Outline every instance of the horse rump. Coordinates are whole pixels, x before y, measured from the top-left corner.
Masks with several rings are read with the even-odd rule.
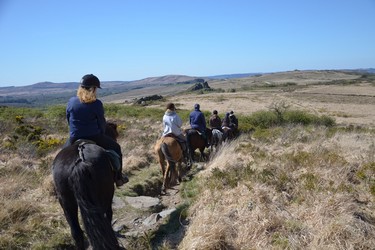
[[[175,160],[171,154],[171,153],[168,146],[164,141],[161,145],[161,150],[164,156],[167,161],[167,165],[163,176],[163,191],[175,184],[177,184],[177,177],[178,175],[176,167],[177,160]]]
[[[93,249],[120,249],[117,239],[111,225],[112,215],[112,202],[114,191],[113,174],[110,163],[103,149],[97,145],[91,144],[87,144],[83,150],[84,158],[80,157],[77,145],[72,145],[61,150],[55,158],[52,169],[55,188],[59,201],[71,230],[72,236],[78,249],[84,249],[84,242],[83,233],[79,224],[78,215],[78,206],[81,213],[85,229],[90,243]]]
[[[173,185],[177,184],[177,178],[181,183],[182,179],[181,176],[182,172],[182,168],[181,163],[182,163],[183,155],[181,147],[179,143],[175,138],[171,137],[161,137],[156,143],[154,147],[155,152],[158,158],[159,162],[162,172],[163,182],[162,189],[162,193],[166,191],[167,188]]]
[[[95,249],[119,249],[119,245],[111,224],[112,214],[111,204],[114,190],[113,183],[113,176],[102,176],[106,173],[99,174],[94,171],[92,164],[84,162],[80,162],[73,170],[70,180],[72,188],[74,193],[82,216],[83,223],[91,245]]]

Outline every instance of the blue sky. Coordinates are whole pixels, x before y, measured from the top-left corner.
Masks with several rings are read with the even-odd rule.
[[[0,86],[23,86],[45,81],[60,82],[78,82],[84,74],[93,73],[102,81],[119,80],[136,80],[148,77],[176,74],[195,76],[204,76],[224,74],[285,71],[297,69],[323,69],[366,68],[375,67],[375,0],[257,0],[106,0],[0,0]]]

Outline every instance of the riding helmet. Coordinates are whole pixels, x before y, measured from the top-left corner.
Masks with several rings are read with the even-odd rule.
[[[213,114],[216,114],[217,116],[218,112],[217,110],[213,110]]]
[[[194,105],[194,109],[197,110],[201,109],[200,108],[200,105],[198,103]]]
[[[87,88],[94,87],[101,88],[100,86],[100,82],[98,78],[95,75],[91,74],[87,74],[83,76],[80,83],[81,85],[81,87]]]

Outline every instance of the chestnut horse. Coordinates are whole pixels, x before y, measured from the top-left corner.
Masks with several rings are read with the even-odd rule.
[[[112,210],[112,201],[114,194],[114,174],[109,156],[106,150],[96,144],[84,142],[82,143],[76,143],[63,149],[58,153],[53,162],[52,171],[55,189],[58,197],[59,202],[62,207],[77,249],[85,249],[84,242],[84,234],[80,226],[78,216],[78,207],[82,216],[82,220],[90,243],[93,249],[121,249],[119,245],[111,224],[113,211]],[[107,123],[106,134],[113,136],[113,140],[118,136],[116,124]]]
[[[161,138],[155,143],[154,149],[159,161],[163,177],[163,181],[162,192],[165,192],[167,188],[169,188],[173,185],[177,183],[177,177],[181,183],[181,166],[183,158],[183,153],[181,147],[179,143],[176,139],[171,136],[166,136]],[[165,161],[167,163],[165,166]]]

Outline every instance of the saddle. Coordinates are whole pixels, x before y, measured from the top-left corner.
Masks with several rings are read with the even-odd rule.
[[[177,140],[178,139],[173,133],[169,133],[163,136],[166,137],[171,137]]]
[[[191,128],[188,132],[189,134],[189,132],[193,132],[194,131],[198,133],[198,135],[202,136],[204,134],[197,129],[195,129]]]
[[[186,141],[183,141],[178,137],[172,133],[168,133],[170,134],[167,134],[163,137],[170,137],[176,140],[180,145],[182,150],[185,151],[186,147]]]
[[[121,168],[120,156],[113,150],[108,150],[104,149],[110,161],[111,165],[113,171],[119,171]],[[86,144],[96,144],[96,142],[91,140],[83,139],[79,139],[73,143],[75,144],[73,145],[78,144],[78,149],[79,157],[76,162],[76,164],[79,162],[85,162],[84,149]]]

